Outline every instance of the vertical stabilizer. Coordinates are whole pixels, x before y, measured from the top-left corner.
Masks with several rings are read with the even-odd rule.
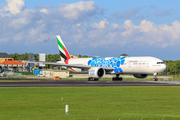
[[[58,36],[60,35],[56,36],[59,50],[61,59],[61,61],[64,61],[66,65],[67,63],[68,65],[68,60],[71,58],[70,55],[67,50],[60,36]]]

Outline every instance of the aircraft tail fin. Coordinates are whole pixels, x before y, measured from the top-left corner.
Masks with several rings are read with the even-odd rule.
[[[60,35],[56,36],[59,50],[61,59],[62,62],[63,60],[65,64],[68,64],[68,60],[71,59],[70,55],[65,46],[60,36],[58,36]]]

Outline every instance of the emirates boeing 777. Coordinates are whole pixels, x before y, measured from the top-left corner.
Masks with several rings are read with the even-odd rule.
[[[71,58],[69,53],[67,49],[60,36],[58,36],[56,37],[60,54],[61,59],[62,60],[55,63],[49,62],[41,62],[41,63],[54,65],[61,66],[62,66],[68,70],[71,71],[79,73],[84,73],[89,74],[89,76],[88,80],[91,81],[98,81],[100,77],[101,78],[103,77],[107,74],[112,74],[116,76],[111,79],[114,81],[122,81],[122,77],[119,77],[121,73],[122,74],[133,74],[134,77],[139,78],[145,78],[149,75],[148,74],[155,74],[154,81],[158,81],[157,76],[158,74],[166,69],[166,67],[165,63],[161,60],[157,58],[153,57],[108,57],[88,58]]]

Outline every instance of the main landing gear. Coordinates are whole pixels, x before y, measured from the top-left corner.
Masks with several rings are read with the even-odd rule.
[[[116,77],[114,77],[113,76],[112,81],[122,81],[122,77],[119,77],[120,74],[116,74]]]
[[[100,79],[96,78],[90,77],[89,76],[88,81],[98,81]]]
[[[157,74],[158,73],[154,73],[154,77],[155,76],[153,79],[154,81],[158,81]]]

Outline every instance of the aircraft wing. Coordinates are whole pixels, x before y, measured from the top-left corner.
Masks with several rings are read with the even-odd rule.
[[[80,65],[76,64],[65,64],[61,63],[49,62],[35,62],[31,61],[33,62],[29,61],[29,63],[39,63],[53,65],[59,66],[63,66],[71,68],[77,68],[84,69],[88,69],[92,68],[92,66],[84,65],[78,64]],[[115,69],[112,67],[100,67],[102,68],[106,71],[112,71]],[[94,65],[93,67],[95,67]]]

